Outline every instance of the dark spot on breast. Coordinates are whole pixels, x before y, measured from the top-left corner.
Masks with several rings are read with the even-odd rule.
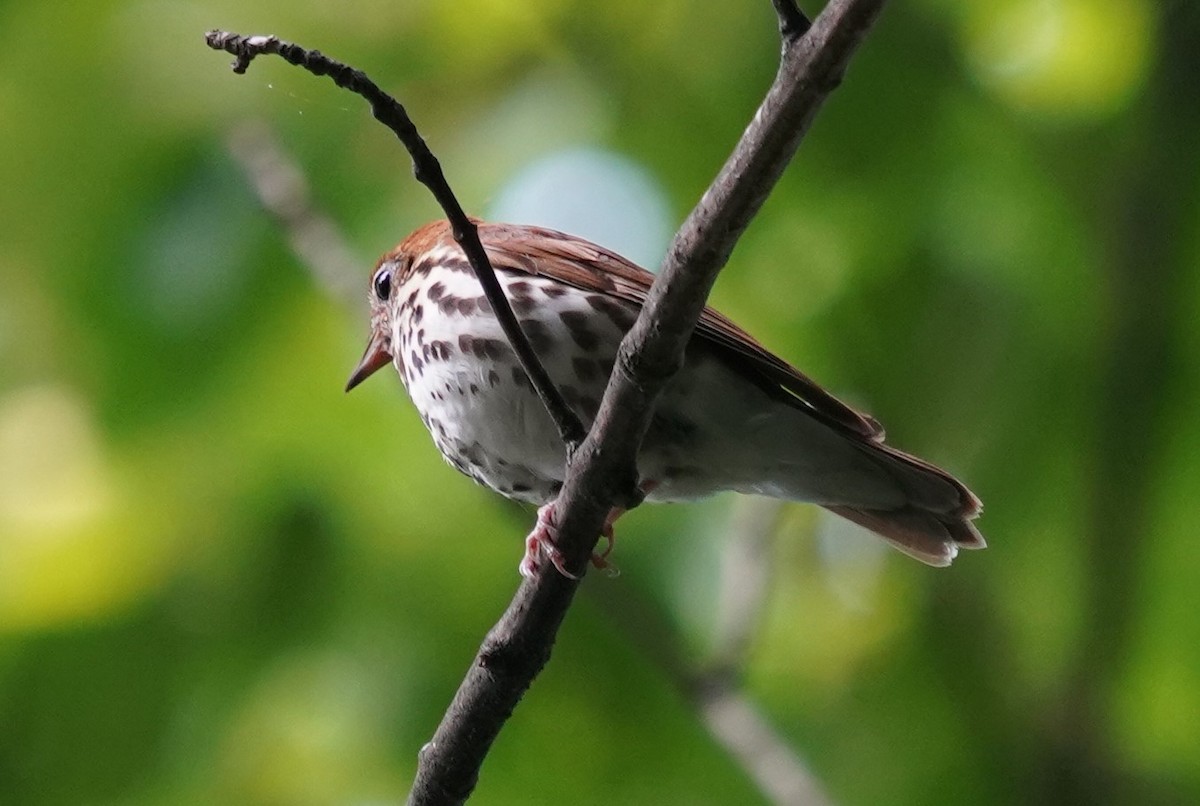
[[[456,312],[459,298],[453,295],[443,295],[436,301],[440,312],[444,315],[450,315]]]
[[[456,310],[458,314],[462,316],[469,316],[474,313],[478,302],[474,299],[468,298],[461,298],[457,300]]]
[[[467,334],[459,335],[458,342],[459,349],[465,354],[473,354],[473,337]]]
[[[410,365],[417,376],[422,376],[424,363],[416,351],[413,351],[410,355]]]
[[[446,341],[438,340],[434,340],[429,346],[434,358],[441,360],[447,360],[453,353],[453,345]]]
[[[599,338],[596,333],[592,331],[588,325],[588,315],[580,311],[565,311],[560,313],[560,317],[567,328],[572,338],[581,349],[591,352],[599,346]]]
[[[506,289],[510,297],[521,297],[530,295],[533,288],[532,284],[527,281],[522,280],[511,283],[507,285]]]
[[[511,491],[514,493],[526,493],[532,491],[532,487],[526,484],[517,482],[519,483],[514,483],[511,487]]]
[[[439,268],[445,271],[459,273],[474,273],[469,261],[464,259],[448,258],[443,258],[439,264]]]
[[[568,293],[568,288],[554,281],[544,283],[540,286],[543,292],[547,297],[554,298],[560,297]]]
[[[412,322],[414,325],[418,324],[422,321],[424,310],[422,305],[418,304],[412,307]]]
[[[493,369],[488,371],[487,380],[490,387],[495,387],[499,385],[500,381],[500,375]]]
[[[481,296],[476,300],[479,310],[483,313],[492,313],[492,307],[490,302],[486,296]]]
[[[520,315],[525,315],[531,313],[539,304],[531,297],[525,297],[518,297],[510,299],[510,304],[515,314]]]
[[[511,372],[514,383],[519,387],[523,387],[532,390],[532,384],[524,370],[519,366],[513,366]]]
[[[418,294],[418,290],[414,289],[409,295],[406,300],[404,304],[406,307],[413,308],[416,304]]]
[[[507,343],[498,339],[480,338],[472,338],[470,341],[470,350],[476,357],[496,361],[504,357],[508,354],[509,350]]]
[[[554,340],[547,325],[540,319],[520,319],[519,323],[524,334],[539,357],[543,357],[552,351],[554,344]]]
[[[626,332],[635,321],[637,312],[627,304],[607,296],[598,294],[590,294],[585,297],[589,305],[597,312],[605,316],[620,332]]]
[[[426,295],[430,301],[437,302],[444,296],[446,290],[444,284],[439,281],[432,284],[427,290]]]

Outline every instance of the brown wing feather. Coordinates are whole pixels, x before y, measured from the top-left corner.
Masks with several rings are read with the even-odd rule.
[[[612,251],[573,236],[544,228],[480,224],[480,235],[493,263],[506,269],[550,277],[583,290],[600,292],[641,306],[644,302],[655,276]],[[696,337],[709,345],[744,360],[730,362],[736,369],[761,386],[778,394],[779,398],[810,412],[824,421],[862,438],[877,442],[884,438],[883,428],[874,419],[847,406],[812,380],[772,353],[730,320],[709,306],[702,313],[695,331]]]

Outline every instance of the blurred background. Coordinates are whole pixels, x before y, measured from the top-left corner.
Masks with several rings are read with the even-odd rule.
[[[408,106],[469,212],[585,234],[652,266],[748,122],[775,70],[779,42],[771,3],[515,0],[297,2],[212,0],[60,3],[0,2],[0,802],[11,804],[371,803],[396,801],[481,639],[517,588],[521,539],[534,517],[456,474],[438,455],[392,372],[345,396],[341,389],[366,340],[366,282],[375,257],[438,212],[395,141],[358,98],[270,57],[238,77],[201,39],[207,28],[276,34],[359,66]],[[783,356],[886,423],[891,441],[959,473],[983,499],[989,548],[940,571],[921,566],[813,508],[722,497],[698,504],[641,508],[620,522],[617,579],[589,575],[548,666],[497,741],[476,792],[479,803],[744,803],[786,798],[767,778],[804,775],[834,803],[1176,803],[1200,801],[1200,553],[1196,548],[1200,383],[1200,8],[1183,0],[917,0],[889,5],[717,285],[713,302]],[[251,179],[272,148],[301,171],[329,225],[314,236],[346,271],[317,271],[260,202]],[[711,691],[734,698],[766,742],[741,754],[709,707]]]

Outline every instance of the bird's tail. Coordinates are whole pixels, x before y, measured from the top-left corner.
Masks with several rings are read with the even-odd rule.
[[[906,502],[900,507],[877,509],[843,505],[825,505],[826,509],[874,532],[911,557],[933,566],[948,566],[961,549],[983,549],[987,543],[972,522],[982,511],[981,502],[968,488],[948,473],[933,465],[878,442],[858,444],[876,465],[886,472],[905,493]]]

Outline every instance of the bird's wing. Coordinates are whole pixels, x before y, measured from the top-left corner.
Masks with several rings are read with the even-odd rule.
[[[551,278],[582,290],[596,292],[640,306],[645,302],[654,275],[613,252],[584,240],[557,231],[534,227],[480,224],[480,235],[492,261],[498,267]],[[829,424],[872,442],[882,441],[884,434],[882,427],[871,417],[844,404],[811,379],[768,350],[729,319],[710,307],[706,307],[699,318],[694,338],[725,356],[733,368],[780,399],[807,411]]]

